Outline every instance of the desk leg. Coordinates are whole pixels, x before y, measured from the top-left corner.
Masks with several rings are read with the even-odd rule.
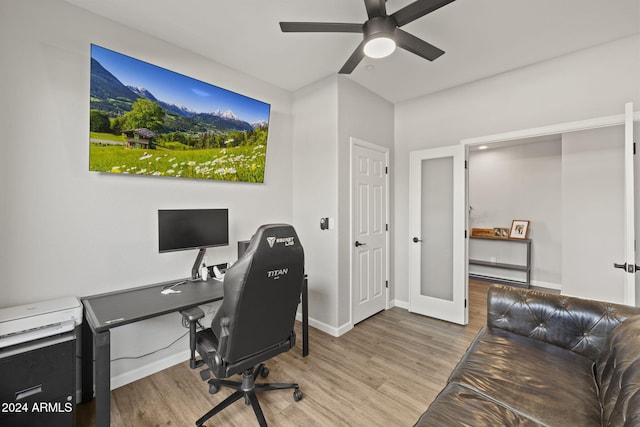
[[[93,385],[94,379],[93,368],[94,370],[93,362],[94,352],[93,333],[88,323],[85,318],[81,326],[81,391],[80,402],[85,403],[93,399]]]
[[[96,407],[96,427],[109,427],[110,423],[110,330],[94,334],[95,350],[95,385]]]
[[[304,358],[309,354],[308,333],[308,280],[306,275],[303,282],[302,293],[302,326],[303,344],[303,348],[302,352]]]

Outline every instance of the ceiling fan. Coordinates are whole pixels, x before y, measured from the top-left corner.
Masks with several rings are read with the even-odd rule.
[[[364,0],[367,13],[369,19],[363,24],[353,23],[296,22],[279,22],[282,32],[318,32],[363,33],[363,40],[339,71],[342,74],[350,74],[360,62],[365,55],[374,58],[380,58],[390,55],[398,46],[426,59],[432,61],[446,52],[400,29],[403,26],[454,1],[455,0],[418,0],[404,7],[389,16],[386,11],[386,0]]]

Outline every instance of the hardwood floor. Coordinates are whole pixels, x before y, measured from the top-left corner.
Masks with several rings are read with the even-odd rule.
[[[294,402],[291,391],[278,391],[259,394],[259,399],[268,423],[273,426],[411,426],[443,387],[450,373],[486,319],[486,292],[488,284],[472,281],[469,287],[470,309],[468,326],[461,326],[410,313],[405,309],[395,308],[382,312],[360,323],[343,336],[336,338],[310,327],[310,355],[304,359],[301,355],[301,339],[296,348],[267,362],[271,372],[267,380],[271,382],[299,382],[303,396],[302,401]],[[112,391],[111,396],[111,425],[115,427],[134,426],[192,426],[199,417],[232,392],[225,388],[210,396],[206,382],[201,381],[198,371],[189,369],[187,361],[178,365]],[[252,408],[237,401],[208,422],[207,426],[257,426]],[[78,406],[77,427],[94,426],[95,410],[92,402]]]

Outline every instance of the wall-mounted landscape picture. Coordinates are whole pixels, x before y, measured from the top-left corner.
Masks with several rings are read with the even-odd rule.
[[[263,182],[269,121],[270,105],[265,103],[124,55],[95,45],[91,45],[90,112],[90,170],[111,173],[250,182]]]

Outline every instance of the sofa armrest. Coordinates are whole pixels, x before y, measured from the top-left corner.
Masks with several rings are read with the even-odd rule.
[[[487,329],[498,328],[552,344],[575,352],[596,361],[600,353],[606,347],[608,334],[620,323],[629,317],[640,313],[640,308],[599,301],[546,293],[508,286],[492,285],[488,291],[487,306]]]

